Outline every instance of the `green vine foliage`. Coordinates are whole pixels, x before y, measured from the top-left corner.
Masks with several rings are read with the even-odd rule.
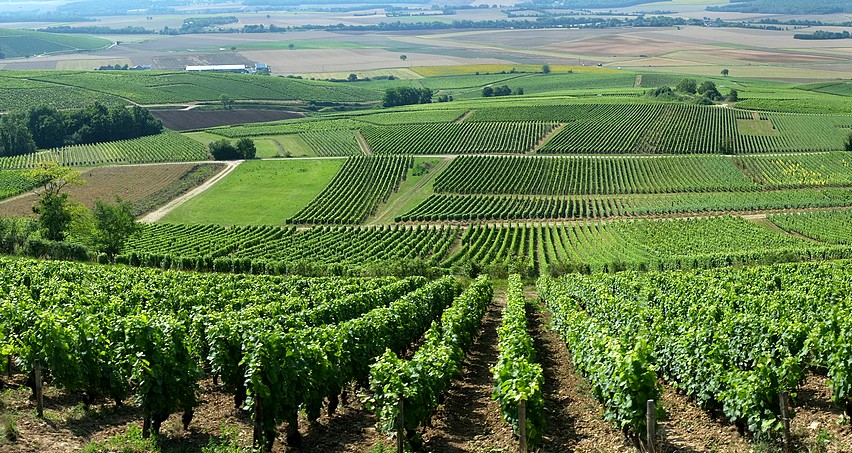
[[[574,365],[591,383],[593,395],[604,405],[604,418],[623,431],[627,437],[637,440],[646,432],[646,402],[651,399],[657,402],[658,412],[661,393],[654,365],[653,351],[645,336],[639,333],[633,341],[624,341],[612,333],[606,324],[590,316],[569,293],[565,284],[550,278],[541,278],[538,283],[538,292],[553,314],[553,327],[566,343],[572,355]]]
[[[395,431],[399,414],[399,400],[403,398],[404,428],[410,441],[415,437],[417,429],[431,417],[439,403],[440,395],[448,389],[453,379],[459,376],[461,364],[475,337],[480,328],[482,317],[493,296],[491,279],[483,274],[477,278],[452,304],[442,315],[439,322],[434,322],[425,335],[425,341],[410,360],[401,359],[391,350],[387,350],[370,368],[370,388],[375,393],[368,405],[376,412],[379,428],[387,433]]]
[[[527,331],[527,320],[526,303],[520,274],[509,275],[507,305],[503,312],[503,320],[498,332],[499,342],[498,346],[499,354],[497,363],[493,368],[495,385],[493,397],[500,405],[503,417],[512,427],[516,436],[520,436],[518,407],[521,400],[526,402],[526,433],[528,446],[532,448],[540,444],[545,427],[544,399],[542,393],[544,378],[541,365],[535,362],[535,351],[533,341]]]

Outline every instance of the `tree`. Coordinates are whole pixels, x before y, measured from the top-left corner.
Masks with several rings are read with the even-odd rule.
[[[72,217],[67,205],[68,199],[68,194],[62,194],[54,195],[50,194],[43,197],[33,207],[33,212],[39,216],[39,224],[42,235],[45,239],[56,241],[60,241],[64,240],[71,223]]]
[[[239,153],[232,143],[226,139],[222,139],[217,141],[211,142],[208,146],[211,154],[215,160],[235,160],[239,158]]]
[[[33,153],[36,151],[36,146],[31,133],[26,124],[26,119],[21,115],[10,114],[0,116],[0,156],[14,156]]]
[[[713,101],[719,101],[725,99],[717,89],[716,85],[711,81],[704,81],[698,88],[697,93]]]
[[[693,79],[683,79],[679,81],[675,88],[677,91],[689,94],[695,94],[697,89],[697,82]]]
[[[62,146],[65,140],[66,134],[65,120],[62,114],[54,108],[46,106],[42,106],[32,109],[28,113],[28,127],[38,148],[45,149]]]
[[[236,147],[237,153],[241,159],[254,159],[256,156],[256,149],[254,141],[248,138],[242,138],[237,141]]]
[[[494,90],[491,86],[487,86],[483,88],[482,95],[484,97],[490,97],[494,96]]]
[[[542,65],[542,73],[545,74],[550,74],[551,72],[551,67],[549,64],[546,64]]]
[[[358,78],[357,74],[353,73],[350,73],[347,79],[348,82],[354,82],[358,80]]]
[[[731,89],[729,95],[727,96],[727,100],[731,102],[738,102],[738,91],[735,89]]]
[[[86,184],[80,174],[72,169],[60,166],[55,162],[44,161],[39,163],[36,167],[26,172],[25,176],[41,188],[37,191],[40,199],[33,205],[33,212],[39,215],[39,226],[44,238],[55,241],[63,241],[73,219],[68,207],[68,194],[59,192],[69,184],[80,185]]]
[[[703,81],[697,90],[698,94],[703,94],[707,92],[712,90],[716,90],[716,86],[714,82],[710,81]]]
[[[293,50],[295,48],[295,44],[292,43],[288,44],[288,46],[289,50]]]
[[[852,133],[850,133],[845,143],[845,150],[848,151],[852,151]]]
[[[407,55],[404,54],[399,56],[400,60],[402,60],[404,62],[408,59]]]
[[[41,161],[33,168],[24,173],[25,177],[31,180],[36,185],[41,187],[37,192],[41,197],[54,195],[58,195],[63,188],[69,185],[84,185],[85,181],[81,176],[79,172],[67,167],[61,167],[58,163],[51,161]]]
[[[433,93],[431,89],[427,88],[399,87],[386,89],[383,98],[383,106],[388,107],[406,105],[431,103]]]
[[[728,76],[730,71],[726,68],[721,71],[721,75],[726,76]]]
[[[120,251],[127,239],[139,229],[132,213],[132,208],[130,202],[124,202],[116,195],[116,205],[106,204],[99,200],[95,202],[94,216],[95,224],[94,244],[99,251],[106,254],[111,261]]]
[[[220,101],[222,102],[223,106],[224,109],[228,109],[232,108],[234,101],[230,97],[223,93],[220,97]]]

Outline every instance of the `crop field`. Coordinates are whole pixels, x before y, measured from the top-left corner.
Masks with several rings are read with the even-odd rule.
[[[63,52],[74,52],[82,50],[93,50],[109,46],[112,41],[85,35],[67,35],[38,32],[27,30],[0,29],[0,51],[8,58],[24,57]]]
[[[632,158],[612,157],[606,158],[564,157],[478,156],[462,156],[454,160],[448,169],[437,176],[434,187],[436,193],[479,194],[568,195],[735,191],[750,191],[758,189],[758,185],[739,170],[728,157],[720,156],[679,156],[655,158]]]
[[[19,169],[30,168],[43,161],[53,161],[65,166],[90,166],[106,164],[135,164],[148,163],[202,161],[210,158],[206,147],[199,142],[175,132],[166,132],[156,135],[127,140],[87,145],[73,145],[30,154],[11,157],[0,157],[0,169]]]
[[[442,226],[316,227],[305,230],[284,229],[274,226],[259,228],[164,224],[148,225],[129,242],[120,261],[128,264],[179,269],[197,269],[236,272],[325,275],[329,272],[357,273],[392,265],[396,261],[421,260],[427,266],[460,269],[475,268],[499,273],[516,272],[529,276],[579,271],[586,272],[657,269],[700,268],[781,261],[851,257],[852,251],[843,241],[827,240],[823,242],[793,236],[735,217],[711,217],[696,219],[609,221],[586,221],[569,224],[546,224],[536,223],[476,225],[466,228]],[[820,221],[821,217],[802,214],[802,225]],[[839,226],[845,218],[839,215],[832,221]]]
[[[378,91],[358,86],[325,82],[274,77],[251,76],[239,74],[195,74],[183,72],[116,71],[28,71],[9,76],[5,74],[0,79],[4,94],[0,106],[4,109],[21,109],[47,104],[63,108],[73,108],[98,100],[109,103],[169,104],[174,103],[218,102],[224,91],[234,100],[306,101],[359,102],[375,101],[382,96]],[[6,82],[13,78],[16,88],[6,88]]]
[[[538,151],[544,153],[733,153],[739,154],[765,152],[804,151],[829,151],[841,149],[851,118],[842,116],[832,117],[762,113],[697,106],[665,105],[597,105],[581,107],[564,119],[568,124]],[[595,142],[588,138],[595,137]]]
[[[167,201],[181,192],[199,184],[218,169],[218,164],[172,164],[132,166],[98,167],[83,172],[82,176],[86,183],[82,186],[70,186],[67,190],[69,196],[91,209],[97,200],[112,204],[118,195],[122,200],[132,203],[135,213],[142,213]],[[0,217],[28,217],[33,215],[32,207],[37,200],[36,194],[30,194],[0,202]],[[200,181],[191,177],[201,169],[198,167],[210,167],[202,172],[203,177]],[[192,182],[187,186],[187,178]]]
[[[293,224],[359,224],[371,215],[375,214],[377,207],[380,203],[386,202],[391,193],[397,190],[413,165],[413,157],[395,156],[383,157],[363,156],[348,158],[338,174],[320,194],[304,208],[286,222]]]
[[[509,10],[488,7],[399,18],[398,30],[341,28],[387,21],[381,10],[237,12],[242,23],[328,24],[328,30],[139,37],[77,60],[142,62],[178,68],[192,62],[268,62],[272,76],[166,71],[11,70],[0,65],[0,152],[11,154],[8,123],[18,120],[32,130],[48,125],[25,110],[42,103],[68,111],[94,101],[156,109],[169,131],[142,139],[58,148],[0,160],[0,247],[20,255],[0,260],[0,451],[223,451],[388,452],[395,432],[411,451],[508,452],[526,443],[531,451],[644,452],[649,411],[656,419],[658,451],[782,452],[784,421],[792,423],[791,451],[833,453],[852,452],[852,288],[852,153],[845,149],[852,133],[851,61],[843,43],[793,40],[793,31],[700,26],[614,27],[618,20],[642,21],[629,12],[663,8],[703,15],[707,1],[679,0],[666,3],[628,6],[611,12],[607,28],[475,29],[460,21],[451,28],[420,29],[422,20],[444,25],[476,16],[503,21]],[[103,249],[89,217],[74,217],[68,242],[106,265],[29,259],[54,247],[32,213],[36,196],[22,172],[46,160],[78,168],[89,184],[61,189],[84,206],[121,197],[143,218],[115,256]],[[254,139],[258,158],[219,164],[207,154],[210,141]],[[384,107],[387,90],[408,87],[431,90],[432,103]],[[724,99],[712,101],[674,89],[685,78],[715,83]],[[220,15],[220,5],[189,5],[147,23],[174,26],[190,11]],[[56,55],[2,63],[44,69],[72,61]],[[43,420],[37,410],[40,383],[45,385]],[[110,17],[102,23],[127,24],[130,17]],[[302,72],[324,81],[278,75]],[[562,8],[535,13],[573,16]]]
[[[827,186],[847,186],[852,185],[852,156],[845,152],[833,152],[825,154],[809,154],[778,156],[751,156],[734,158],[735,165],[740,168],[757,183],[766,188],[818,187]]]
[[[832,211],[790,214],[780,214],[768,216],[770,221],[784,230],[826,243],[833,244],[852,244],[852,211],[845,210],[843,211]]]
[[[33,188],[36,185],[19,171],[0,171],[0,200],[23,193]]]
[[[434,194],[408,212],[398,215],[395,220],[402,222],[420,222],[450,221],[465,222],[534,219],[599,219],[615,217],[649,217],[716,214],[728,212],[745,212],[842,207],[852,206],[852,191],[848,188],[809,189],[741,192],[697,192],[603,196],[554,196]]]
[[[173,130],[180,131],[204,129],[219,126],[284,120],[285,119],[302,117],[302,114],[281,110],[257,109],[243,110],[245,109],[207,111],[203,110],[152,110],[151,113],[163,122],[164,127]]]
[[[472,64],[460,66],[421,66],[413,67],[410,69],[424,77],[432,77],[487,74],[508,73],[514,70],[521,73],[532,73],[541,72],[541,65],[525,64],[482,64],[478,65]],[[558,73],[571,71],[578,72],[586,72],[600,74],[615,73],[615,70],[607,68],[565,65],[551,65],[551,72]]]
[[[780,411],[778,394],[803,386],[810,369],[825,369],[831,378],[829,385],[833,404],[848,408],[848,366],[843,359],[848,340],[849,263],[820,263],[703,271],[565,277],[560,280],[545,279],[538,281],[538,292],[554,315],[554,324],[575,355],[575,363],[584,375],[615,422],[642,432],[645,408],[633,402],[659,396],[658,377],[691,398],[699,407],[721,412],[740,431],[762,436],[775,432]],[[631,368],[617,368],[626,363],[621,354],[630,354]],[[616,376],[624,382],[638,383],[632,386],[611,383]],[[624,373],[606,374],[601,369],[624,369]],[[655,319],[653,328],[647,329],[647,319]]]
[[[376,154],[455,154],[478,153],[523,153],[529,151],[555,127],[555,123],[535,122],[514,122],[466,123],[459,124],[437,124],[363,127],[361,132]]]

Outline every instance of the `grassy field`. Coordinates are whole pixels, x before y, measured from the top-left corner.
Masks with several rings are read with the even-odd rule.
[[[343,159],[310,160],[252,161],[243,163],[224,179],[208,190],[179,207],[163,218],[162,222],[191,223],[207,223],[228,225],[281,224],[304,207],[325,188],[344,163]]]

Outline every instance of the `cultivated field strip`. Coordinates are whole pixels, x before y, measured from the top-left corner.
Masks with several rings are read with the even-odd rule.
[[[662,269],[701,268],[765,262],[852,257],[852,249],[839,240],[820,242],[790,235],[735,217],[710,217],[688,219],[615,221],[586,221],[569,224],[513,223],[471,226],[466,228],[448,226],[322,227],[303,229],[268,227],[243,228],[158,224],[145,225],[127,244],[117,262],[140,266],[265,274],[283,274],[296,273],[314,275],[367,272],[392,273],[443,267],[466,273],[485,270],[499,274],[513,272],[528,276],[576,271],[592,272],[625,269]],[[806,224],[814,213],[801,215],[801,222]],[[837,225],[843,224],[843,216],[838,216]]]
[[[653,159],[612,157],[604,158],[509,156],[461,156],[453,161],[449,168],[436,177],[435,193],[482,194],[564,195],[740,191],[758,190],[758,186],[738,169],[729,158],[722,156],[680,156],[662,157]]]
[[[611,420],[637,434],[643,433],[645,414],[644,402],[657,394],[658,378],[682,392],[705,410],[720,412],[743,433],[766,436],[781,432],[780,393],[797,391],[810,371],[820,369],[828,375],[832,402],[847,411],[852,410],[849,351],[852,346],[852,296],[848,283],[852,275],[852,266],[848,261],[720,269],[694,272],[664,272],[605,274],[539,280],[538,292],[555,314],[557,327],[580,362],[590,381]],[[599,333],[576,335],[594,325]],[[630,360],[617,360],[618,354],[630,353]]]
[[[38,162],[53,161],[65,166],[89,166],[105,164],[129,164],[167,162],[181,162],[202,161],[210,159],[206,146],[199,142],[176,132],[165,132],[160,134],[134,139],[85,145],[73,145],[21,156],[7,157],[0,157],[0,169],[21,169],[34,167]]]
[[[398,227],[394,226],[363,228],[320,227],[304,230],[275,227],[252,227],[244,228],[167,224],[151,224],[145,226],[129,240],[119,261],[126,264],[172,268],[281,274],[285,273],[310,272],[314,269],[340,268],[398,261],[422,262],[425,266],[438,266],[459,237],[458,228]]]
[[[339,156],[352,156],[361,154],[361,149],[355,136],[355,133],[351,130],[328,130],[326,131],[313,131],[303,132],[298,134],[311,149],[320,157]]]
[[[557,125],[553,122],[526,122],[471,123],[435,123],[416,125],[378,126],[366,126],[361,128],[361,132],[376,154],[460,154],[483,153],[524,153],[529,151]]]
[[[848,210],[838,211],[814,212],[801,214],[797,213],[772,215],[768,217],[771,222],[785,230],[829,244],[852,244],[852,211]]]
[[[852,116],[810,115],[756,112],[707,106],[672,104],[577,104],[556,106],[514,106],[510,108],[478,108],[465,123],[515,122],[532,120],[565,124],[560,131],[537,151],[541,153],[571,154],[576,153],[687,153],[736,154],[795,151],[829,151],[841,149],[848,130],[852,125]]]
[[[396,217],[397,222],[448,221],[472,222],[481,221],[569,219],[599,219],[615,217],[637,217],[683,215],[699,215],[711,213],[842,207],[852,206],[852,190],[845,188],[827,188],[767,191],[688,193],[623,195],[605,196],[556,196],[435,194],[431,196],[408,212]]]
[[[5,171],[0,171],[0,199],[3,199],[23,193],[35,187],[34,183],[23,175],[22,172],[16,171]]]
[[[349,158],[335,177],[323,191],[304,208],[286,222],[292,224],[358,224],[375,213],[379,204],[387,201],[388,197],[398,189],[414,162],[412,156],[361,156]]]
[[[215,373],[238,407],[247,406],[257,427],[253,443],[271,448],[280,424],[289,422],[288,441],[298,428],[297,412],[306,408],[310,420],[317,420],[325,398],[334,401],[352,382],[367,383],[371,364],[388,349],[400,354],[422,335],[461,292],[461,285],[449,276],[430,282],[421,276],[402,279],[294,279],[177,273],[67,263],[4,260],[0,264],[0,274],[3,278],[0,341],[7,355],[17,358],[21,372],[30,373],[37,362],[51,377],[50,383],[71,395],[83,394],[89,405],[98,394],[120,402],[132,395],[143,410],[145,433],[159,434],[163,422],[173,413],[182,412],[184,428],[193,422],[199,384],[206,370]]]
[[[847,152],[832,152],[828,153],[803,154],[776,156],[740,156],[733,158],[733,163],[758,184],[765,188],[791,188],[837,186],[847,186],[852,185],[852,155]]]

